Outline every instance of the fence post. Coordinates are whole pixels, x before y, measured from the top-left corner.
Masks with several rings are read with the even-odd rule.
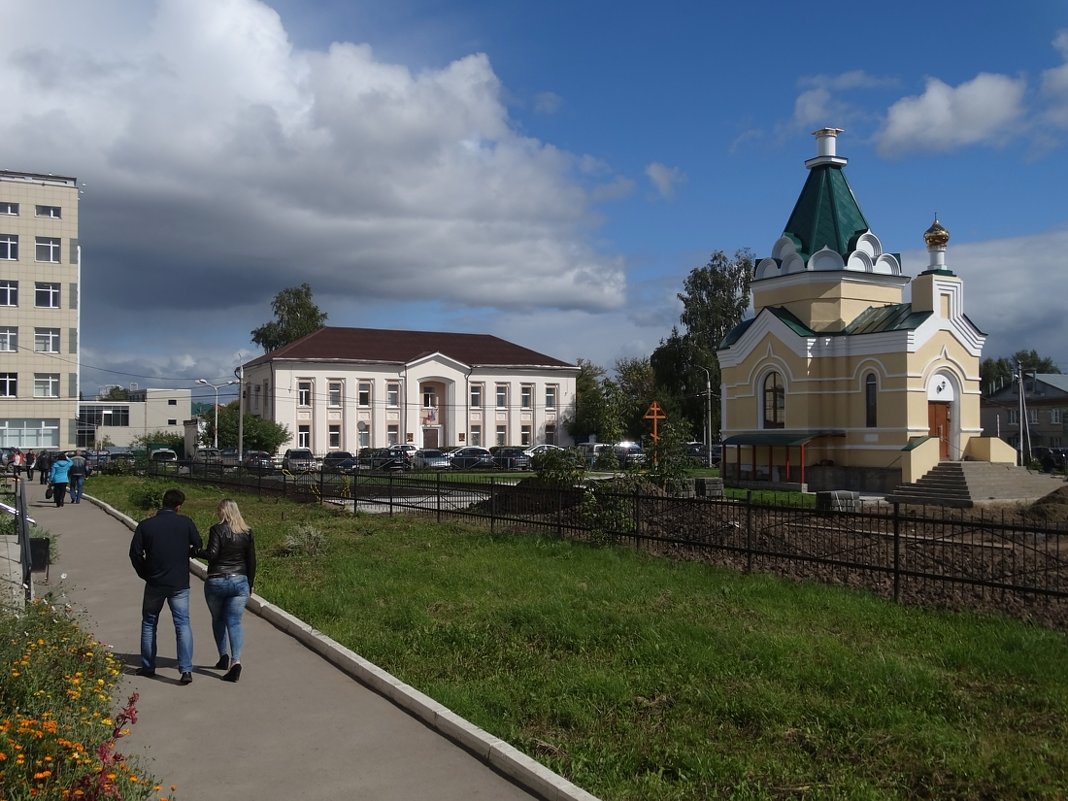
[[[640,509],[640,494],[639,487],[635,485],[634,490],[633,513],[633,522],[635,542],[636,549],[641,541],[640,524],[641,526]]]
[[[901,577],[900,570],[900,507],[898,502],[894,502],[893,507],[894,560],[893,559],[894,582],[894,591],[893,595],[895,602],[899,602]]]
[[[496,534],[497,503],[497,494],[495,488],[495,477],[491,476],[490,481],[491,503],[491,534]]]
[[[393,482],[394,476],[392,471],[390,471],[388,477],[388,497],[389,513],[390,517],[394,516],[393,489]]]
[[[441,473],[439,469],[436,474],[436,499],[437,513],[436,517],[439,524],[441,523],[442,515],[442,502],[441,495],[442,491],[441,480]]]
[[[747,489],[746,504],[746,540],[747,572],[752,572],[753,566],[752,535],[752,489]]]
[[[563,489],[558,487],[556,492],[557,500],[557,512],[556,516],[557,520],[557,536],[559,537],[563,535]]]
[[[320,505],[323,505],[325,496],[325,491],[326,485],[324,472],[320,467],[318,480],[319,484],[319,490],[318,494]]]

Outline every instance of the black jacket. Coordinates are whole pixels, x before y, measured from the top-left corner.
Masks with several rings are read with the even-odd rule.
[[[252,532],[234,533],[228,524],[220,522],[212,526],[209,532],[207,549],[200,554],[208,559],[207,573],[209,577],[222,574],[237,575],[244,575],[248,577],[250,588],[254,585],[256,569],[256,558],[255,545]]]
[[[203,541],[192,519],[169,508],[162,508],[155,516],[141,521],[134,532],[130,548],[130,559],[137,574],[151,586],[174,591],[189,588],[189,559],[200,552]]]

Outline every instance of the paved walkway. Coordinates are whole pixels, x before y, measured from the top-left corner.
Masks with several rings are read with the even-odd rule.
[[[134,573],[127,557],[131,531],[124,519],[88,501],[58,509],[43,499],[44,488],[32,483],[28,513],[57,538],[59,555],[46,584],[43,573],[34,574],[35,593],[63,595],[86,614],[86,624],[100,641],[111,645],[128,672],[117,701],[137,691],[139,720],[121,746],[125,753],[146,755],[148,769],[166,787],[175,783],[180,801],[268,801],[360,799],[371,801],[437,801],[510,800],[592,801],[596,799],[285,613],[254,597],[247,615],[244,671],[238,684],[225,683],[211,666],[217,659],[199,577],[193,577],[194,682],[189,686],[178,685],[173,631],[168,610],[161,618],[157,676],[150,680],[132,675],[139,664],[140,601],[143,584]]]

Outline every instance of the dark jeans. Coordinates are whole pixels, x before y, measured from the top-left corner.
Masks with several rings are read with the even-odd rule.
[[[169,606],[176,633],[177,657],[179,673],[191,672],[193,668],[193,640],[189,615],[189,589],[175,590],[159,588],[146,584],[143,597],[141,636],[141,664],[143,668],[154,671],[156,667],[157,645],[157,628],[160,614],[165,603]]]
[[[80,503],[83,491],[85,476],[83,475],[71,474],[69,478],[71,501],[74,503]]]
[[[53,483],[53,499],[56,507],[63,507],[67,490],[67,483]]]

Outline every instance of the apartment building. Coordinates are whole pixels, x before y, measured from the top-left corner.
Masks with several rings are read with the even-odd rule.
[[[101,400],[84,401],[79,404],[79,425],[77,446],[88,448],[102,448],[106,442],[113,446],[126,447],[133,445],[136,438],[158,433],[184,435],[186,422],[191,418],[191,392],[189,388],[167,389],[147,388],[143,389],[131,388],[128,401]]]
[[[80,246],[78,236],[78,191],[77,178],[0,170],[0,445],[25,448],[72,448],[76,443],[79,385],[79,320]]]
[[[355,328],[326,327],[244,365],[243,404],[246,413],[286,425],[292,435],[292,446],[311,448],[318,453],[409,443],[419,447],[572,444],[563,424],[574,403],[577,366],[490,335]]]

